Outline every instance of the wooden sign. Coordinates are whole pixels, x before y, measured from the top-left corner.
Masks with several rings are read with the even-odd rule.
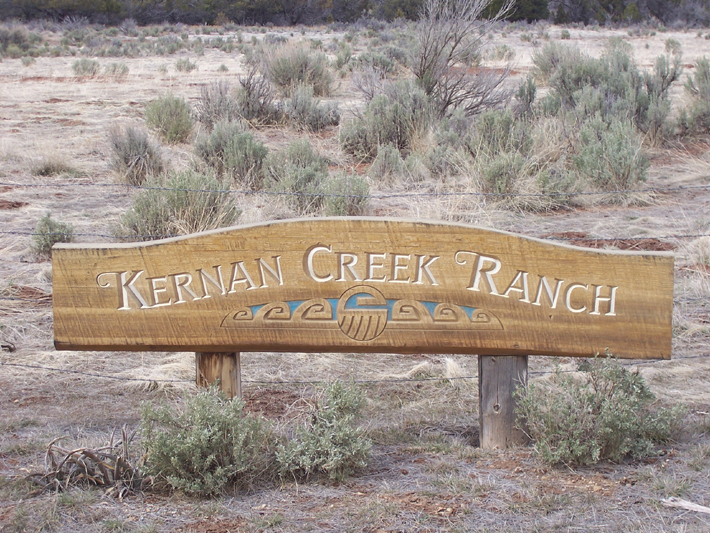
[[[608,350],[622,358],[671,358],[673,258],[669,253],[638,253],[592,250],[463,225],[368,218],[287,220],[227,229],[146,243],[126,244],[59,244],[53,248],[54,320],[56,349],[93,350],[150,350],[216,352],[259,351],[437,353],[463,353],[493,355],[532,355],[588,356]]]

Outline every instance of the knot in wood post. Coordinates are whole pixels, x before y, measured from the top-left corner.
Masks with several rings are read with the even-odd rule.
[[[528,356],[478,356],[479,372],[479,408],[480,442],[481,448],[486,450],[499,449],[504,449],[512,445],[526,443],[528,439],[524,432],[515,428],[515,400],[514,393],[517,388],[527,384],[528,368]]]

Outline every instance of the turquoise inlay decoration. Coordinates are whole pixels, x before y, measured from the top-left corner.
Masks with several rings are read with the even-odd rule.
[[[358,293],[349,297],[345,304],[344,308],[347,310],[364,309],[386,309],[392,307],[389,300],[387,305],[373,306],[368,305],[366,306],[358,306],[357,302],[357,298],[362,297],[367,297],[372,298],[372,295],[367,293]]]
[[[471,321],[472,319],[473,312],[477,309],[471,307],[465,306],[458,306],[461,308],[465,311],[468,316]]]
[[[291,313],[293,314],[295,311],[304,301],[290,301],[286,303],[288,303]]]
[[[387,300],[386,305],[368,306],[357,306],[357,297],[370,297],[371,295],[367,293],[359,293],[349,297],[345,304],[345,309],[349,310],[362,309],[387,309],[388,313],[388,321],[392,321],[392,313],[394,304],[399,300]],[[433,318],[435,309],[439,304],[439,302],[423,301],[419,301],[427,310]],[[326,300],[331,304],[333,315],[333,319],[337,321],[337,311],[339,299],[330,298]],[[303,300],[285,302],[288,304],[292,315],[298,307],[306,301]],[[477,308],[459,305],[471,320],[474,312]],[[266,304],[249,306],[255,316],[260,309]]]
[[[252,309],[253,316],[256,316],[257,312],[266,304],[260,304],[262,305],[258,305],[250,306],[251,311]]]
[[[439,303],[437,302],[422,301],[419,303],[422,303],[427,309],[432,317],[433,317],[434,313],[434,310]]]

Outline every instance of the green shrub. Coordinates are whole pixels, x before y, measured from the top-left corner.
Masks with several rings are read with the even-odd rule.
[[[109,64],[105,66],[105,75],[119,79],[125,79],[129,72],[128,66],[124,63],[120,63],[114,62]]]
[[[25,52],[21,48],[14,44],[10,44],[4,51],[4,55],[12,59],[18,59],[24,56]]]
[[[134,199],[132,207],[122,216],[117,234],[128,240],[146,241],[181,234],[188,234],[233,225],[237,220],[241,213],[228,189],[223,187],[217,178],[210,174],[202,174],[192,170],[188,170],[172,174],[166,179],[162,177],[149,178],[143,186],[148,187],[138,192]]]
[[[364,214],[368,203],[369,189],[369,185],[365,177],[354,174],[339,174],[328,178],[323,185],[325,214],[328,216],[360,216]]]
[[[365,52],[357,57],[354,62],[355,67],[361,69],[370,68],[381,75],[385,75],[393,73],[395,69],[395,62],[383,54],[376,52]]]
[[[216,124],[210,135],[198,137],[195,144],[195,153],[216,171],[219,177],[226,175],[246,186],[255,189],[261,188],[263,180],[262,164],[269,150],[249,132],[245,130],[239,121],[230,122],[224,121]]]
[[[30,56],[26,56],[21,58],[21,63],[23,67],[28,67],[32,65],[36,62],[35,58]]]
[[[629,121],[614,120],[609,124],[598,117],[589,121],[581,128],[577,152],[573,159],[576,170],[580,176],[594,187],[603,190],[620,190],[633,188],[645,180],[649,162],[642,148],[642,140]]]
[[[680,75],[682,69],[680,47],[670,39],[666,44],[667,55],[657,57],[652,71],[641,72],[632,58],[626,40],[610,40],[606,52],[598,59],[581,53],[578,49],[553,42],[546,44],[541,51],[535,53],[533,57],[535,75],[550,85],[553,94],[559,96],[563,110],[572,111],[578,117],[598,115],[607,120],[618,119],[632,120],[635,126],[642,132],[648,134],[652,141],[660,140],[671,132],[667,121],[670,111],[669,88]]]
[[[328,60],[325,54],[318,52],[314,52],[304,47],[289,48],[285,47],[280,47],[264,58],[263,67],[266,78],[288,96],[297,87],[301,85],[309,85],[313,87],[313,91],[316,96],[328,96],[332,90],[333,78],[328,66]]]
[[[58,222],[52,219],[50,213],[46,213],[39,221],[35,228],[32,238],[32,250],[38,255],[44,257],[51,257],[51,252],[52,246],[56,243],[68,243],[73,241],[73,229],[71,225],[64,223]]]
[[[193,125],[193,120],[191,110],[189,104],[182,98],[167,94],[147,104],[145,112],[146,122],[149,127],[157,131],[163,140],[172,144],[184,142],[188,139],[192,131]]]
[[[364,435],[363,431],[355,426],[361,407],[364,402],[364,395],[355,387],[336,382],[328,386],[322,393],[307,424],[298,429],[294,437],[278,447],[276,453],[276,460],[280,475],[284,478],[306,479],[313,475],[326,474],[333,480],[342,480],[353,473],[355,469],[366,465],[371,443]]]
[[[404,163],[399,150],[390,143],[378,146],[377,151],[377,155],[370,168],[370,174],[372,178],[386,183],[391,182],[397,177],[402,175],[405,169]]]
[[[526,160],[520,152],[515,151],[513,152],[500,152],[492,157],[486,157],[481,166],[481,191],[486,193],[501,194],[513,193],[516,183],[523,175],[523,170],[525,166]]]
[[[612,358],[606,357],[586,361],[580,365],[581,378],[557,372],[549,382],[532,383],[517,391],[517,410],[518,422],[533,440],[536,454],[546,463],[572,465],[597,463],[602,460],[618,461],[628,456],[639,458],[651,455],[655,443],[668,442],[678,433],[684,410],[682,406],[665,409],[654,407],[655,397],[639,374],[630,372]]]
[[[430,100],[422,90],[410,81],[399,81],[386,86],[384,93],[376,96],[370,101],[361,116],[343,125],[340,135],[340,143],[345,151],[366,160],[372,160],[377,154],[379,145],[390,144],[399,150],[410,150],[418,140],[429,132],[433,124],[434,114]]]
[[[193,71],[197,69],[197,64],[190,61],[189,58],[181,58],[176,61],[175,67],[178,72],[184,72],[188,73]]]
[[[323,104],[318,100],[314,98],[313,88],[310,86],[299,86],[291,94],[291,98],[286,102],[285,109],[285,113],[293,124],[300,128],[308,130],[313,132],[317,132],[328,126],[338,125],[340,120],[340,114],[338,110],[337,104]]]
[[[507,110],[491,110],[481,114],[474,123],[473,130],[464,140],[464,144],[469,152],[476,157],[483,155],[493,156],[501,152],[510,152],[514,151],[527,154],[531,146],[530,125],[527,121],[517,119],[513,113]]]
[[[337,69],[340,69],[344,67],[349,64],[352,58],[352,50],[350,46],[344,43],[343,43],[337,53],[335,62],[334,64]]]
[[[197,106],[196,116],[200,122],[210,129],[218,122],[223,121],[231,121],[236,119],[240,116],[238,103],[231,85],[226,81],[218,81],[201,88],[201,96]]]
[[[306,139],[292,142],[284,152],[270,152],[264,163],[265,187],[268,191],[284,194],[288,204],[302,215],[313,213],[323,206],[323,186],[328,176],[328,165],[327,160],[317,154]]]
[[[24,27],[16,27],[11,29],[7,28],[0,28],[0,53],[13,57],[7,52],[11,46],[21,53],[30,49],[30,35]]]
[[[129,185],[141,185],[147,178],[156,176],[162,172],[164,167],[159,148],[150,141],[146,132],[135,127],[127,126],[124,130],[118,127],[112,128],[109,132],[109,142],[113,153],[112,163],[113,167]]]
[[[186,395],[181,409],[164,405],[156,408],[147,403],[143,404],[141,414],[143,441],[146,451],[146,472],[166,481],[172,488],[196,495],[217,495],[225,492],[229,489],[246,487],[269,472],[271,461],[271,435],[260,419],[244,413],[244,402],[239,399],[227,400],[222,393],[212,390]]]
[[[80,76],[84,76],[93,77],[98,75],[100,71],[100,65],[98,61],[85,58],[77,60],[73,63],[72,68],[75,75]]]
[[[562,29],[560,33],[560,39],[563,40],[569,40],[571,37],[569,30],[565,29]]]

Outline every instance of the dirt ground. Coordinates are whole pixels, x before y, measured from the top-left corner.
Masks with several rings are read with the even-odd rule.
[[[344,483],[318,482],[258,486],[250,491],[208,501],[148,491],[117,500],[96,489],[72,489],[63,494],[40,492],[24,480],[28,474],[43,471],[45,446],[55,437],[66,436],[65,446],[101,446],[116,427],[138,427],[141,402],[171,402],[194,389],[194,353],[57,352],[52,344],[51,265],[32,254],[29,234],[44,213],[73,224],[77,242],[108,242],[118,218],[130,205],[133,192],[117,185],[110,164],[108,129],[115,124],[142,124],[145,103],[169,91],[196,103],[202,86],[219,79],[234,82],[243,71],[242,54],[205,48],[203,55],[184,50],[175,54],[99,59],[101,65],[120,60],[131,69],[126,79],[77,77],[72,73],[73,56],[41,57],[27,67],[18,59],[3,58],[0,68],[0,363],[0,531],[210,532],[265,531],[577,531],[710,532],[710,515],[664,505],[662,499],[675,497],[710,506],[710,271],[697,254],[710,234],[710,187],[710,158],[710,139],[652,148],[648,187],[676,189],[647,195],[632,206],[590,204],[548,213],[524,212],[470,197],[373,198],[368,214],[459,221],[592,247],[674,251],[676,255],[673,360],[627,364],[641,373],[665,406],[681,402],[689,407],[684,429],[678,440],[649,460],[574,469],[545,467],[535,460],[530,447],[488,453],[478,447],[476,356],[248,353],[241,358],[247,408],[278,422],[287,419],[314,390],[307,382],[323,378],[367,380],[366,428],[374,443],[370,465]],[[669,37],[681,42],[686,78],[696,59],[709,51],[708,30],[653,32],[569,28],[569,42],[597,56],[612,35],[629,41],[641,68],[650,68]],[[532,53],[548,39],[559,40],[561,27],[504,26],[493,33],[490,46],[506,45],[515,51],[511,83],[516,83],[530,70]],[[263,198],[241,198],[243,224],[280,217],[282,207]],[[310,136],[311,142],[340,166],[358,169],[338,148],[336,129]],[[307,29],[269,29],[291,40],[319,39],[325,43],[346,34],[323,28]],[[572,371],[575,361],[534,356],[530,361],[531,379],[544,379],[556,365]],[[345,116],[362,101],[347,79],[342,79],[334,96]],[[282,147],[301,132],[268,127],[255,133],[271,147]],[[71,170],[53,177],[34,176],[31,169],[47,158],[64,162]],[[192,156],[190,144],[163,147],[174,168],[187,166]],[[393,381],[423,367],[432,381]],[[199,66],[191,73],[176,72],[176,59],[188,57]],[[265,36],[256,28],[240,29],[244,41]],[[675,108],[683,105],[682,82],[673,87]],[[364,49],[368,38],[362,30],[355,52]],[[424,184],[407,192],[431,192],[436,186]],[[44,32],[44,37],[57,44],[62,33]],[[472,379],[448,381],[452,371]],[[372,194],[389,192],[372,183]],[[184,28],[193,40],[197,28]]]

